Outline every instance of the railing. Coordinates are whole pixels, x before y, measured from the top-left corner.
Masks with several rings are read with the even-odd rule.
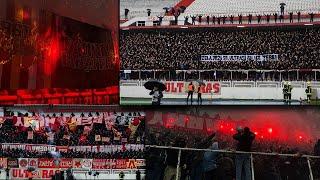
[[[178,150],[178,158],[177,156],[178,161],[176,171],[176,180],[179,180],[179,169],[181,166],[181,155],[182,151],[199,151],[197,152],[204,151],[208,151],[221,153],[226,154],[231,154],[235,155],[240,154],[246,154],[250,155],[250,162],[251,180],[255,180],[254,158],[253,156],[256,155],[270,156],[283,157],[294,157],[302,159],[306,159],[307,164],[308,168],[309,178],[310,180],[314,180],[313,170],[311,164],[310,160],[320,160],[320,156],[307,155],[289,154],[272,153],[258,152],[249,152],[237,151],[219,150],[203,149],[189,148],[173,147],[163,146],[149,145],[145,145],[146,148],[153,148],[165,150],[171,149],[172,150]]]
[[[212,81],[223,81],[227,80],[246,81],[320,81],[320,69],[315,69],[301,70],[297,69],[287,70],[260,70],[256,69],[244,70],[227,70],[229,69],[221,70],[215,69],[201,70],[197,70],[191,69],[193,70],[120,70],[120,80],[143,80],[154,79],[169,80],[167,81],[174,80],[172,81],[183,80],[181,81],[187,80],[198,79]]]

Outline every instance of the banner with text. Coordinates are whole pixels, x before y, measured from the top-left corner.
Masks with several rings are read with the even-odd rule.
[[[107,145],[87,146],[62,146],[46,145],[28,144],[8,143],[4,143],[0,145],[1,150],[17,149],[29,151],[43,152],[54,151],[66,152],[70,151],[77,152],[104,152],[108,153],[117,152],[125,150],[139,151],[144,149],[144,145],[142,144],[135,144],[115,145]]]
[[[166,86],[166,90],[165,90],[164,94],[184,94],[188,92],[188,86],[190,82],[178,81],[167,81],[165,82],[164,82]],[[218,82],[204,81],[202,85],[201,87],[200,85],[200,90],[202,94],[207,94],[220,95],[221,93],[221,84]],[[196,94],[198,91],[199,83],[195,81],[194,80],[193,84],[195,88],[194,91]]]
[[[212,62],[217,61],[278,61],[279,55],[277,54],[265,54],[261,55],[201,55],[200,61]]]

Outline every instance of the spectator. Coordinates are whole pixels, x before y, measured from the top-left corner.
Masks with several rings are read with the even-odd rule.
[[[278,14],[276,13],[273,14],[275,23],[277,23]]]
[[[215,24],[215,19],[216,19],[214,15],[213,14],[212,19],[213,24]]]
[[[198,16],[199,20],[199,24],[203,23],[202,22],[202,15],[200,15]]]
[[[248,154],[237,154],[236,157],[236,179],[239,180],[251,180],[250,155]],[[245,126],[244,130],[240,129],[238,129],[238,132],[233,137],[237,142],[238,140],[237,150],[239,151],[250,152],[251,150],[252,144],[255,137],[255,134],[251,132],[249,128]]]
[[[210,22],[210,17],[209,14],[206,18],[207,22],[208,26]]]
[[[257,20],[259,24],[261,23],[261,19],[262,17],[259,13],[257,16]]]
[[[293,23],[293,12],[290,12],[289,15],[290,23]]]
[[[179,150],[169,149],[167,151],[167,156],[166,160],[167,166],[164,173],[164,179],[162,180],[168,180],[175,179],[176,177],[177,170],[178,156],[179,152],[177,151]],[[178,171],[179,175],[178,174],[178,179],[180,179],[181,173],[182,168],[185,168],[185,158],[186,158],[184,153],[181,153],[180,160],[180,166]],[[180,140],[178,140],[172,145],[175,147],[185,147],[185,142]]]
[[[234,18],[233,14],[232,16],[231,14],[230,19],[231,24],[233,24]]]
[[[251,24],[252,22],[252,14],[249,14],[248,17],[248,24]]]
[[[298,20],[299,23],[301,19],[301,12],[299,10],[297,13],[298,18],[297,16]]]
[[[189,24],[188,19],[190,18],[187,16],[185,16],[185,20],[184,24],[187,25]]]
[[[312,13],[309,13],[310,17],[310,22],[313,22],[314,18],[314,14],[315,15],[312,11]]]
[[[147,9],[147,12],[148,18],[151,14],[151,9]]]
[[[159,20],[159,25],[161,25],[162,24],[163,16],[157,16]]]
[[[267,14],[266,17],[267,23],[271,22],[270,21],[270,14]]]
[[[217,22],[220,26],[221,17],[217,17]]]
[[[196,69],[203,70],[214,69],[218,70],[233,69],[241,69],[248,70],[252,69],[263,70],[318,69],[320,68],[320,54],[317,48],[320,40],[320,28],[316,26],[303,26],[294,28],[280,27],[265,27],[263,30],[258,28],[234,29],[226,31],[223,29],[187,29],[171,31],[167,29],[165,30],[122,31],[120,37],[121,69],[148,69],[171,70],[181,70]],[[251,61],[224,61],[204,62],[198,61],[201,55],[211,55],[213,54],[228,55],[254,54],[258,55],[267,54],[278,54],[278,60],[261,62]],[[222,79],[222,77],[229,79],[225,75],[217,73],[217,78]],[[254,78],[260,79],[263,77],[257,73]],[[233,78],[237,76],[237,72],[233,72]]]
[[[242,24],[242,14],[238,15],[239,19],[239,24]]]
[[[192,25],[195,25],[196,16],[191,16],[192,21]]]
[[[205,180],[218,180],[219,178],[217,169],[218,169],[217,161],[218,159],[218,154],[217,152],[207,151],[204,154],[203,166],[204,168]],[[211,144],[212,143],[208,149],[213,150],[218,150],[218,143],[215,139],[215,135],[214,134],[211,140]]]
[[[281,3],[280,7],[281,15],[284,15],[285,4],[283,3]]]
[[[125,19],[128,19],[129,8],[128,10],[126,7],[125,12]]]
[[[226,23],[226,18],[228,17],[224,16],[222,18],[223,25],[224,24]]]

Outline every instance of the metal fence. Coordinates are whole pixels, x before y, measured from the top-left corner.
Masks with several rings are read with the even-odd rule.
[[[319,178],[320,163],[320,156],[305,155],[299,154],[284,154],[276,153],[254,152],[231,151],[225,150],[198,149],[192,148],[170,147],[166,146],[146,145],[145,147],[152,149],[167,150],[177,150],[178,152],[176,169],[175,178],[176,180],[180,179],[181,175],[180,170],[181,166],[181,159],[182,153],[189,152],[204,152],[208,151],[217,152],[220,154],[228,154],[234,156],[246,154],[250,156],[250,164],[251,180],[260,179],[261,173],[258,168],[262,169],[267,170],[266,168],[270,168],[270,163],[276,166],[276,162],[273,160],[281,160],[287,164],[289,169],[289,173],[293,176],[295,171],[303,172],[306,178],[304,179],[315,180]],[[284,171],[282,166],[277,169],[273,170],[284,177],[278,179],[290,180],[289,175],[284,175],[280,171]],[[301,166],[295,166],[285,161],[294,160]],[[264,163],[263,159],[268,160],[269,164]],[[187,158],[191,158],[189,155]]]

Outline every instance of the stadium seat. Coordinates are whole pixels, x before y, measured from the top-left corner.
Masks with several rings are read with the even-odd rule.
[[[92,99],[93,101],[93,94],[91,89],[84,89],[86,90],[82,90],[80,93],[81,99],[81,103],[84,104],[91,104],[93,103]]]
[[[130,17],[145,16],[147,15],[147,9],[151,9],[151,16],[156,16],[162,14],[163,16],[164,12],[163,8],[166,7],[173,7],[180,1],[178,0],[121,0],[120,7],[120,17],[123,18],[124,18],[124,9],[127,8],[130,10],[129,15]]]
[[[263,14],[279,12],[280,10],[280,3],[286,3],[285,10],[287,12],[294,12],[301,11],[303,15],[310,12],[314,12],[316,13],[320,11],[319,6],[320,8],[320,1],[316,0],[267,0],[269,1],[261,0],[231,0],[227,1],[219,0],[196,0],[187,8],[185,13],[188,15],[195,14],[219,15],[227,15],[250,14],[248,13],[257,14]]]
[[[33,90],[22,89],[18,89],[20,90],[17,90],[17,95],[19,99],[19,102],[17,103],[28,104],[32,104],[37,103],[41,104],[42,102],[42,95],[37,93],[34,93]]]
[[[6,105],[9,104],[13,104],[17,103],[18,97],[15,95],[10,95],[8,91],[6,90],[0,90],[0,104]]]
[[[43,97],[45,103],[52,104],[61,104],[63,101],[63,94],[61,93],[61,89],[55,88],[53,89],[41,89],[41,93]]]
[[[80,94],[79,90],[74,89],[70,90],[72,89],[67,89],[63,91],[64,98],[63,103],[66,104],[77,104],[81,103],[79,101]]]

